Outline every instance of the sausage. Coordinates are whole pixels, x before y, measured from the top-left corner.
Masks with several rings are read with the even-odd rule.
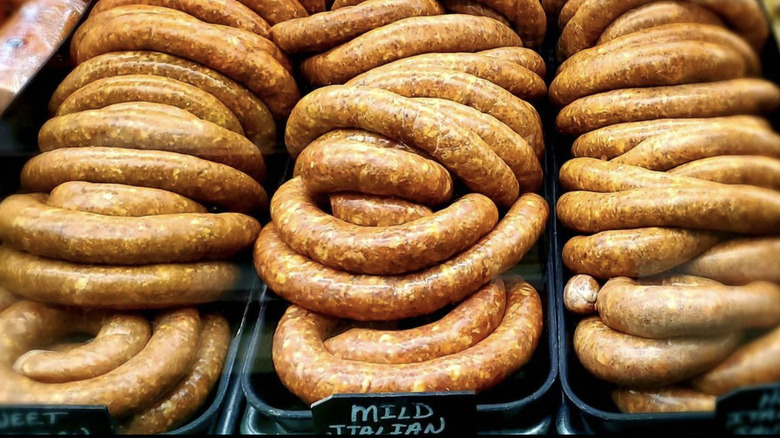
[[[520,98],[526,100],[536,100],[546,96],[547,88],[542,78],[526,68],[516,63],[498,58],[492,58],[476,53],[430,53],[406,58],[386,64],[354,78],[354,82],[358,83],[365,77],[381,72],[393,70],[419,71],[442,70],[456,71],[473,75],[489,81],[505,89]]]
[[[203,206],[189,199],[177,194],[163,190],[117,184],[97,184],[80,181],[71,181],[59,185],[52,190],[47,200],[49,206],[64,209],[82,211],[113,216],[146,216],[164,214],[187,213],[206,213],[207,211]]]
[[[20,298],[5,289],[0,286],[0,313],[9,307],[16,302],[20,300]]]
[[[718,233],[706,231],[672,228],[640,228],[629,230],[610,230],[588,236],[577,236],[570,239],[563,247],[562,258],[566,267],[578,274],[586,274],[602,279],[606,279],[617,276],[642,277],[663,272],[687,262],[718,243],[723,237]]]
[[[382,364],[405,364],[422,362],[457,353],[472,347],[484,339],[498,327],[505,313],[506,293],[503,282],[497,279],[483,287],[438,321],[408,330],[377,330],[354,328],[340,334],[325,341],[324,345],[328,352],[341,359]]]
[[[612,160],[613,162],[643,167],[652,170],[665,171],[695,160],[723,155],[756,155],[780,158],[780,136],[772,131],[761,128],[738,126],[733,124],[726,126],[715,126],[703,124],[678,129],[646,139],[624,154]]]
[[[179,383],[152,406],[141,412],[135,414],[128,420],[117,427],[120,434],[153,434],[162,433],[173,429],[187,420],[203,405],[222,372],[230,342],[231,332],[227,321],[223,316],[216,314],[203,315],[203,328],[200,334],[195,360],[190,370]]]
[[[0,318],[0,327],[6,341],[0,349],[0,374],[4,383],[0,393],[0,404],[67,404],[106,405],[111,415],[120,418],[147,404],[151,403],[184,376],[189,368],[195,355],[200,325],[199,313],[194,308],[166,311],[159,315],[153,323],[153,334],[145,348],[138,354],[121,366],[103,375],[88,380],[56,384],[49,384],[33,381],[12,371],[11,366],[18,356],[40,344],[40,340],[57,338],[69,324],[73,317],[73,311],[24,300],[6,310]]]
[[[378,133],[428,152],[441,164],[456,175],[473,191],[484,194],[502,206],[511,205],[519,194],[519,185],[511,170],[476,133],[459,125],[442,114],[431,109],[426,105],[384,90],[364,87],[334,86],[314,91],[303,98],[291,114],[286,127],[285,143],[291,155],[295,158],[314,139],[335,128],[359,128]]]
[[[763,336],[741,347],[714,368],[695,378],[691,383],[694,389],[705,393],[719,396],[741,387],[761,384],[774,383],[780,379],[780,328],[776,328]]]
[[[619,388],[612,391],[611,396],[615,404],[621,412],[630,414],[637,413],[697,412],[710,412],[715,411],[716,397],[690,389],[681,387],[668,387],[654,390],[641,390],[625,388]]]
[[[296,0],[238,0],[258,14],[272,25],[289,20],[308,16],[306,9],[302,6],[300,2]]]
[[[206,204],[219,206],[229,211],[244,212],[254,212],[264,210],[268,205],[266,193],[259,183],[247,175],[228,166],[177,153],[158,151],[143,151],[114,148],[91,147],[58,149],[38,155],[27,162],[21,172],[21,185],[25,190],[33,192],[48,192],[63,183],[70,181],[86,181],[96,183],[112,183],[163,189]]]
[[[603,322],[613,329],[631,335],[657,339],[684,336],[703,336],[737,331],[749,328],[771,328],[780,323],[780,287],[769,282],[756,282],[743,286],[681,286],[671,285],[665,286],[645,285],[625,277],[615,277],[606,282],[599,292],[596,307]]]
[[[348,193],[335,193],[330,195],[330,203],[333,215],[342,220],[356,225],[380,227],[399,225],[433,214],[432,210],[425,206],[399,199]]]
[[[320,13],[326,11],[325,0],[299,0],[299,2],[306,10],[310,14]]]
[[[100,0],[91,11],[91,16],[106,10],[121,6],[142,4],[176,9],[189,14],[207,23],[229,26],[252,32],[269,39],[271,26],[266,21],[239,1],[233,0],[211,0],[206,2],[190,0]]]
[[[77,64],[104,53],[128,50],[145,50],[158,51],[187,58],[216,70],[242,83],[261,98],[275,117],[282,119],[288,115],[300,95],[295,81],[285,66],[289,64],[284,57],[274,44],[258,35],[232,28],[204,23],[182,12],[163,8],[136,5],[118,7],[94,16],[85,22],[79,29],[83,34],[83,39],[77,40],[78,35],[74,35],[75,51]],[[160,9],[165,9],[167,13],[156,13]],[[107,16],[114,11],[116,16]]]
[[[767,22],[765,13],[761,6],[757,2],[750,0],[695,0],[696,3],[705,7],[711,10],[724,18],[727,23],[731,27],[753,46],[756,51],[760,52],[764,45],[769,35],[769,26]]]
[[[591,316],[579,322],[573,336],[574,350],[582,365],[592,374],[598,378],[618,385],[636,388],[657,388],[673,384],[694,376],[718,364],[736,349],[741,338],[741,333],[731,333],[711,336],[693,337],[680,337],[665,339],[648,339],[621,333],[610,328],[597,316]]]
[[[566,309],[574,313],[586,315],[596,313],[595,305],[600,287],[599,283],[592,277],[588,275],[579,274],[570,278],[567,282],[563,290],[563,298]]]
[[[609,230],[659,226],[693,228],[749,234],[771,234],[780,229],[780,196],[774,191],[751,186],[714,186],[708,187],[643,188],[614,193],[569,192],[559,198],[557,209],[560,221],[566,226],[581,232],[596,232]]]
[[[509,27],[513,26],[512,25],[508,18],[499,12],[475,0],[444,0],[444,5],[449,12],[456,14],[463,14],[488,17],[496,20]]]
[[[403,19],[365,33],[342,45],[323,53],[304,60],[301,65],[301,70],[305,78],[315,86],[344,83],[361,73],[390,62],[419,54],[469,51],[473,52],[506,46],[523,46],[522,40],[508,27],[490,18],[465,15],[442,15],[426,17],[412,17]],[[408,39],[406,35],[415,35],[415,39]]]
[[[46,194],[11,195],[0,204],[0,239],[9,246],[41,256],[81,263],[132,264],[183,262],[207,259],[211,260],[228,258],[250,245],[256,237],[261,226],[254,218],[238,213],[207,214],[194,213],[133,217],[114,217],[85,212],[62,209],[46,205]]]
[[[191,305],[221,300],[238,286],[240,277],[240,268],[231,262],[201,262],[185,264],[160,264],[136,266],[99,266],[83,265],[49,259],[14,250],[4,245],[0,249],[0,260],[4,261],[0,269],[0,284],[26,298],[64,305],[98,308],[133,309],[161,308]]]
[[[336,10],[345,7],[358,5],[368,0],[335,0],[332,5],[331,10]]]
[[[576,158],[566,162],[560,169],[559,178],[562,187],[568,190],[580,190],[598,192],[616,192],[642,188],[685,187],[717,188],[723,186],[696,179],[671,175],[664,172],[651,171],[640,167],[617,163],[613,160],[608,162],[592,158]]]
[[[638,144],[648,138],[680,128],[705,124],[712,126],[718,126],[722,124],[734,124],[739,126],[771,129],[769,123],[763,118],[752,116],[731,116],[700,119],[695,118],[687,119],[661,119],[612,125],[589,132],[578,137],[572,147],[572,155],[576,157],[590,157],[608,160],[628,152]]]
[[[39,148],[44,152],[56,149],[95,146],[120,148],[160,150],[190,155],[230,166],[259,180],[264,179],[266,171],[264,161],[260,150],[241,135],[204,120],[199,119],[188,112],[172,106],[143,102],[113,104],[100,110],[90,110],[56,117],[47,121],[40,130],[38,137]],[[164,109],[178,115],[154,113],[158,109]]]
[[[580,134],[612,124],[664,118],[684,118],[726,116],[741,114],[757,114],[771,111],[780,104],[780,89],[772,83],[758,79],[733,79],[733,80],[708,83],[614,90],[578,99],[561,110],[556,119],[556,123],[560,131],[567,134]]]
[[[49,112],[54,115],[62,103],[75,91],[99,79],[125,75],[149,75],[165,77],[195,86],[219,99],[239,120],[247,137],[265,153],[274,149],[276,141],[276,127],[272,116],[266,105],[252,93],[234,81],[215,71],[190,61],[159,52],[111,52],[95,57],[77,66],[56,89],[49,103]]]
[[[538,158],[542,158],[544,151],[544,141],[540,117],[532,105],[516,97],[506,90],[488,81],[469,74],[443,70],[416,71],[406,70],[369,73],[359,80],[351,81],[346,85],[381,88],[408,97],[429,97],[446,99],[472,107],[501,121],[523,137],[534,150]]]
[[[574,15],[580,7],[586,0],[567,0],[565,5],[561,9],[558,18],[558,26],[559,30],[563,30]]]
[[[514,23],[514,28],[528,47],[536,47],[540,46],[545,36],[547,28],[547,19],[543,8],[541,4],[538,0],[476,0],[508,17],[510,21]]]
[[[716,287],[721,287],[724,285],[717,281],[704,277],[700,277],[691,275],[672,273],[664,273],[645,277],[640,280],[642,285],[651,286],[677,286]]]
[[[87,343],[66,352],[59,352],[32,350],[20,356],[13,364],[13,371],[37,381],[47,383],[63,383],[90,379],[104,374],[118,367],[143,350],[151,336],[151,328],[149,322],[139,315],[125,314],[98,314],[85,314],[82,321],[75,322],[71,332],[84,332],[93,335],[94,339]],[[68,334],[64,332],[60,336]]]
[[[764,237],[760,238],[744,238],[730,240],[712,247],[676,270],[693,275],[709,277],[727,284],[745,284],[755,281],[766,281],[780,284],[780,239],[772,237]]]
[[[341,221],[320,210],[299,177],[284,184],[278,189],[271,201],[271,216],[280,236],[293,250],[329,267],[355,273],[385,275],[405,273],[421,269],[442,261],[470,247],[493,228],[498,220],[498,212],[491,200],[479,194],[469,194],[462,197],[446,208],[434,214],[403,225],[379,228],[358,226]]]
[[[15,96],[32,78],[58,48],[70,33],[89,4],[87,0],[31,0],[26,2],[3,23],[0,32],[0,111],[4,110]]]
[[[692,83],[722,81],[744,77],[746,73],[746,66],[741,55],[725,46],[695,41],[678,41],[648,46],[630,46],[597,58],[591,58],[586,62],[579,62],[561,71],[553,81],[550,87],[550,98],[556,105],[565,106],[580,98],[607,91],[633,87],[666,86]]]
[[[61,116],[87,110],[99,109],[114,104],[135,101],[150,102],[175,106],[187,111],[200,118],[242,135],[244,132],[238,119],[226,106],[215,97],[200,89],[188,84],[160,76],[144,75],[126,75],[100,79],[93,82],[76,91],[67,98],[59,108],[56,115]]]
[[[418,98],[418,100],[444,114],[462,126],[466,127],[477,133],[512,170],[520,185],[520,191],[524,193],[538,190],[541,186],[543,177],[541,165],[533,150],[523,138],[506,125],[495,118],[470,107],[449,100],[432,98]]]
[[[761,156],[746,156],[725,155],[696,160],[669,170],[669,174],[702,179],[727,184],[742,184],[758,186],[776,190],[780,190],[780,159]]]
[[[285,21],[273,27],[271,33],[276,44],[287,53],[312,52],[320,52],[328,50],[347,42],[373,29],[379,28],[402,19],[415,16],[439,15],[444,12],[441,6],[434,0],[384,0],[380,1],[368,1],[352,8],[336,10],[304,18]]]
[[[393,196],[428,205],[439,205],[451,200],[453,189],[452,178],[445,168],[433,161],[402,151],[384,148],[365,143],[348,140],[324,142],[306,147],[298,158],[296,164],[308,192],[314,194],[348,191],[356,191],[367,194]]]
[[[715,14],[709,10],[694,3],[679,1],[662,1],[644,5],[626,12],[612,22],[599,37],[597,45],[605,43],[618,37],[644,29],[671,23],[700,23],[721,26],[725,27],[723,21]]]
[[[373,132],[357,129],[335,129],[322,135],[307,145],[313,147],[320,144],[347,140],[365,143],[384,148],[394,149],[418,155],[427,158],[432,159],[429,155],[422,151],[413,147],[397,142],[379,134]],[[298,176],[297,169],[293,175]],[[296,160],[296,167],[299,165]]]
[[[541,0],[544,9],[548,16],[553,16],[558,15],[565,4],[568,0]]]
[[[293,251],[280,238],[274,225],[270,224],[262,230],[254,248],[254,265],[260,276],[273,291],[291,302],[324,314],[359,320],[392,320],[428,314],[446,305],[460,301],[497,276],[516,264],[535,243],[544,229],[549,213],[549,208],[543,198],[534,194],[524,194],[492,231],[472,247],[441,264],[415,273],[399,276],[380,276],[354,275],[331,269]]]
[[[546,65],[541,55],[530,49],[522,47],[502,47],[478,52],[477,54],[493,58],[502,59],[516,63],[532,71],[542,78],[546,77]]]
[[[542,308],[537,292],[528,284],[520,279],[508,283],[506,312],[499,327],[481,342],[461,352],[414,364],[374,364],[340,359],[328,353],[323,344],[324,339],[334,327],[335,320],[316,314],[295,305],[289,307],[275,331],[272,352],[274,366],[283,384],[308,404],[337,393],[375,392],[415,392],[453,390],[473,390],[479,392],[489,389],[508,377],[528,362],[538,344],[542,329]]]

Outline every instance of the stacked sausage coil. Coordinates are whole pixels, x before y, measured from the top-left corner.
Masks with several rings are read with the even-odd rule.
[[[559,17],[567,23],[558,45],[565,58],[550,88],[551,100],[563,108],[556,119],[560,132],[578,135],[571,150],[574,158],[563,165],[558,178],[566,192],[557,202],[557,213],[563,225],[581,234],[564,244],[563,262],[574,274],[563,291],[567,309],[588,316],[578,324],[573,339],[575,352],[586,369],[599,378],[620,386],[611,395],[622,412],[666,412],[714,410],[716,397],[743,386],[780,381],[780,190],[780,137],[760,115],[780,106],[780,88],[756,77],[762,71],[756,51],[766,39],[766,26],[756,1],[705,1],[673,2],[573,0],[564,5]]]

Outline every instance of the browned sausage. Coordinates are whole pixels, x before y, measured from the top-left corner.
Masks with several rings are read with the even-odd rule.
[[[643,390],[624,388],[614,389],[611,394],[612,399],[622,413],[656,413],[679,412],[710,412],[715,410],[716,397],[682,387],[667,387],[662,389]]]
[[[457,14],[465,14],[479,16],[483,16],[495,19],[505,25],[511,27],[512,25],[508,18],[499,12],[475,0],[444,0],[444,5],[449,12]]]
[[[752,45],[757,51],[761,50],[769,35],[769,26],[767,22],[765,13],[761,6],[758,2],[751,0],[693,0],[698,4],[708,8],[719,15],[724,18],[727,23],[731,27]]]
[[[303,74],[313,85],[325,85],[345,82],[359,74],[395,60],[424,53],[478,51],[507,46],[522,46],[522,41],[510,28],[490,18],[465,15],[441,15],[429,17],[410,17],[365,33],[350,41],[329,51],[303,61],[301,68]],[[406,35],[415,35],[415,39],[408,39]]]
[[[368,0],[335,0],[333,3],[331,10],[335,10],[349,6],[354,6],[362,3]]]
[[[116,103],[98,110],[89,110],[48,119],[39,132],[38,141],[41,151],[46,152],[54,149],[92,146],[122,148],[160,150],[190,155],[230,166],[261,181],[265,176],[265,166],[262,154],[258,148],[241,135],[196,117],[188,112],[172,106],[143,102]],[[173,114],[163,114],[155,111],[162,109]]]
[[[455,354],[472,347],[481,341],[497,328],[505,314],[506,294],[503,281],[497,279],[482,288],[441,319],[426,325],[406,330],[377,330],[354,328],[340,334],[325,341],[325,348],[336,357],[347,360],[385,364],[403,364],[423,362],[444,356]]]
[[[729,284],[744,284],[754,281],[767,281],[780,284],[780,238],[765,237],[763,238],[747,238],[730,240],[714,246],[678,269],[679,271],[695,275],[708,277]]]
[[[645,29],[672,23],[697,23],[725,26],[722,20],[710,10],[692,3],[680,1],[660,1],[641,6],[624,13],[610,24],[599,37],[597,44],[602,44],[621,36]]]
[[[247,175],[228,166],[181,154],[161,151],[143,151],[112,148],[92,147],[58,149],[38,155],[27,162],[21,172],[21,184],[25,190],[35,192],[48,192],[63,183],[71,181],[85,181],[97,183],[113,183],[164,189],[206,204],[219,206],[230,211],[253,212],[267,208],[267,195],[259,183]]]
[[[0,286],[0,313],[9,307],[14,303],[20,300],[20,298],[5,289]]]
[[[525,194],[519,199],[493,231],[472,247],[441,264],[415,273],[401,276],[382,276],[354,275],[328,268],[294,252],[280,238],[274,225],[270,224],[263,229],[255,245],[254,264],[260,276],[272,290],[292,302],[321,313],[360,320],[392,320],[428,314],[448,304],[458,302],[518,262],[535,243],[544,229],[550,210],[543,198],[534,194]]]
[[[442,114],[423,104],[387,91],[364,87],[332,86],[317,90],[305,96],[295,108],[287,123],[285,142],[290,154],[296,157],[314,139],[335,128],[359,128],[378,133],[428,152],[441,164],[458,176],[470,189],[488,196],[500,205],[507,206],[513,203],[519,192],[519,185],[511,170],[476,133],[459,125]]]
[[[670,385],[694,376],[718,364],[736,349],[741,337],[740,333],[698,337],[681,337],[665,339],[647,339],[618,332],[605,325],[597,315],[583,320],[578,324],[573,336],[574,350],[582,365],[597,378],[623,386],[638,388],[655,388]]]
[[[696,179],[671,175],[664,172],[651,171],[640,167],[624,164],[619,164],[614,161],[604,161],[592,158],[576,158],[566,162],[561,168],[559,175],[559,180],[563,188],[570,190],[580,190],[598,192],[616,192],[640,188],[681,187],[687,187],[718,188],[723,186]]]
[[[308,14],[305,8],[296,0],[237,0],[239,1],[254,11],[272,25],[289,20],[302,17],[306,17]]]
[[[64,209],[82,211],[114,216],[141,216],[182,213],[206,213],[206,209],[201,205],[183,196],[164,190],[116,184],[97,184],[80,181],[71,181],[59,185],[52,190],[47,200],[47,205]]]
[[[599,283],[592,277],[588,275],[578,274],[568,280],[563,290],[563,298],[565,307],[572,312],[585,315],[589,314],[596,313],[595,305],[600,287]]]
[[[210,214],[192,213],[135,217],[114,217],[85,212],[62,209],[46,205],[46,195],[42,194],[11,195],[0,204],[0,235],[5,244],[37,255],[80,263],[140,264],[151,263],[184,262],[207,259],[220,259],[227,258],[252,244],[260,229],[260,225],[254,218],[238,213]]]
[[[359,194],[339,193],[330,195],[330,202],[333,215],[344,221],[363,226],[388,226],[399,225],[433,214],[432,210],[425,206],[409,202],[401,199],[389,198]]]
[[[384,275],[405,273],[421,269],[442,261],[470,247],[493,228],[498,219],[498,212],[494,204],[487,198],[478,194],[465,195],[437,213],[403,225],[379,228],[358,226],[341,221],[322,211],[307,191],[302,180],[298,177],[282,185],[271,200],[271,216],[282,239],[294,250],[332,268],[356,273]]]
[[[414,364],[374,364],[340,359],[328,353],[323,344],[324,339],[334,327],[335,320],[311,312],[294,305],[289,307],[282,319],[274,336],[273,349],[274,365],[284,385],[308,404],[337,393],[374,392],[408,392],[458,390],[484,391],[504,380],[528,362],[538,344],[542,329],[542,309],[538,294],[529,284],[521,280],[508,281],[507,311],[499,327],[481,342],[472,347],[458,353]]]
[[[420,16],[438,15],[444,12],[441,6],[435,0],[382,0],[378,1],[368,1],[352,8],[336,10],[304,18],[285,21],[273,27],[271,32],[274,42],[287,53],[310,52],[319,52],[331,49],[369,31],[409,17]]]
[[[493,58],[502,59],[516,63],[532,71],[542,78],[546,77],[546,65],[542,57],[536,52],[530,49],[522,47],[502,47],[478,52],[478,54]]]
[[[505,15],[514,25],[515,30],[529,47],[536,47],[540,45],[544,39],[547,26],[547,21],[545,13],[541,3],[537,0],[476,0]]]
[[[580,134],[612,124],[664,118],[684,118],[726,116],[741,114],[757,114],[771,111],[780,104],[780,89],[771,82],[758,79],[736,79],[732,80],[708,83],[642,88],[632,88],[610,91],[578,99],[561,110],[555,121],[559,130],[567,134]]]
[[[557,23],[559,30],[563,30],[574,15],[585,0],[567,0],[565,4],[562,7],[559,14]]]
[[[185,264],[165,264],[134,266],[102,266],[82,265],[49,259],[14,250],[4,245],[0,247],[0,283],[16,293],[30,299],[70,306],[123,309],[161,308],[192,305],[220,300],[237,287],[240,276],[240,268],[231,262],[201,262]]]
[[[320,13],[326,11],[325,0],[297,0],[306,10],[310,14]]]
[[[702,179],[727,184],[747,184],[776,190],[780,190],[780,159],[761,156],[746,156],[724,155],[696,160],[669,170],[669,174]]]

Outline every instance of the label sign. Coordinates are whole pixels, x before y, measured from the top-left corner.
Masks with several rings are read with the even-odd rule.
[[[769,434],[776,435],[780,434],[780,383],[777,384],[745,388],[734,392],[727,396],[717,401],[717,417],[726,432],[734,434]]]
[[[113,433],[111,419],[105,406],[21,405],[1,405],[0,410],[0,434],[48,434],[71,435],[109,434]]]
[[[336,435],[407,435],[472,434],[476,432],[475,422],[476,406],[474,392],[446,392],[442,393],[361,394],[350,395],[340,394],[329,397],[312,405],[315,426],[318,433]]]

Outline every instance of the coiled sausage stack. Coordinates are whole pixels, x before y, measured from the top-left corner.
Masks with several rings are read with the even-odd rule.
[[[761,70],[756,51],[766,37],[756,1],[624,2],[589,0],[567,3],[561,11],[561,19],[573,10],[559,43],[560,54],[569,58],[561,65],[550,88],[551,101],[563,107],[556,122],[563,133],[579,135],[571,149],[575,158],[562,165],[559,178],[567,192],[558,200],[557,213],[563,225],[584,235],[573,237],[563,247],[563,262],[575,274],[564,289],[564,302],[571,311],[583,314],[599,313],[579,322],[572,341],[582,365],[597,377],[619,385],[612,398],[623,412],[664,412],[714,409],[715,397],[742,386],[780,380],[777,342],[780,318],[780,138],[759,115],[780,105],[780,90],[772,83],[754,78]],[[765,335],[744,345],[746,330],[760,330]]]

